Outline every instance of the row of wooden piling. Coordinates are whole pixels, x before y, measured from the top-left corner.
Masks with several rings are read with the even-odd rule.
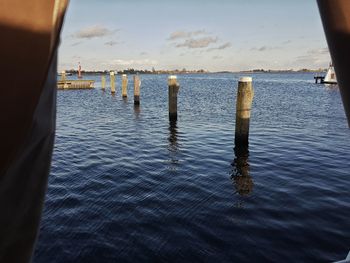
[[[141,81],[138,75],[134,75],[134,104],[139,106],[140,102],[140,91]],[[122,96],[123,98],[127,98],[128,78],[126,74],[122,74]],[[115,73],[112,70],[110,73],[110,85],[111,93],[113,94],[117,93],[116,92]],[[101,86],[102,90],[106,91],[106,79],[105,75],[102,75],[101,80]]]
[[[249,173],[249,165],[248,161],[249,151],[249,132],[251,109],[254,93],[251,77],[243,77],[239,79],[238,84],[236,106],[235,146],[234,151],[236,157],[232,165],[235,167],[234,173],[232,175],[232,179],[235,183],[238,194],[245,195],[251,193],[253,187],[253,183]],[[171,127],[176,127],[177,115],[177,100],[180,87],[177,81],[177,77],[173,75],[168,77],[168,104],[169,118]],[[134,105],[140,105],[140,93],[141,81],[138,75],[134,75]],[[126,74],[121,75],[121,93],[123,98],[127,98],[128,78]],[[58,88],[64,84],[68,87],[68,83],[72,88],[75,85],[79,85],[83,80],[75,80],[79,83],[72,83],[66,79],[65,72],[62,72],[61,80],[58,83]],[[112,94],[116,94],[116,76],[114,71],[110,71],[110,90]],[[101,75],[101,87],[104,92],[106,89],[106,75]]]
[[[254,93],[251,77],[243,77],[239,79],[238,84],[236,106],[235,144],[234,151],[236,157],[233,164],[236,170],[234,175],[232,178],[236,183],[237,191],[241,194],[249,194],[252,189],[252,181],[249,175],[249,168],[248,159],[249,153],[248,149],[249,143],[248,139],[249,137],[249,132],[251,109]],[[171,125],[176,125],[177,117],[177,99],[180,86],[177,81],[177,77],[172,75],[168,77],[168,102],[169,118]],[[140,93],[141,81],[138,75],[134,75],[134,105],[140,105]],[[123,74],[122,77],[122,97],[127,98],[128,79],[127,75]],[[113,70],[110,73],[110,89],[112,94],[116,94],[116,82],[115,84],[116,76]],[[104,92],[106,89],[106,75],[101,75],[101,87]],[[67,84],[69,82],[66,79],[65,74],[62,73],[61,83]],[[60,87],[59,82],[58,83],[58,87]]]
[[[239,79],[238,84],[236,107],[236,117],[235,140],[235,150],[236,156],[244,157],[248,155],[248,148],[249,140],[248,142],[250,121],[251,107],[254,95],[254,92],[251,77],[243,77]],[[177,98],[180,86],[177,81],[177,77],[173,75],[168,77],[168,99],[169,121],[177,121]],[[134,75],[134,105],[140,105],[140,91],[141,81],[138,75]],[[122,97],[126,99],[127,95],[128,80],[127,75],[123,74],[122,77]],[[110,73],[110,83],[111,93],[115,94],[116,91],[115,86],[115,74],[112,70]],[[101,81],[102,85],[102,90],[106,90],[106,79],[103,74]]]

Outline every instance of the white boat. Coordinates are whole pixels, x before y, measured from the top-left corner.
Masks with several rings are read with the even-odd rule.
[[[334,67],[331,63],[323,80],[322,83],[329,84],[337,84],[337,80],[335,72]]]

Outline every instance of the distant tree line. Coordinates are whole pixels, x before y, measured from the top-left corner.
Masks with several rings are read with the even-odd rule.
[[[119,70],[114,70],[119,74],[178,74],[199,73],[209,73],[209,71],[203,69],[195,70],[187,70],[184,68],[181,70],[176,69],[174,70],[155,70],[153,67],[152,70],[146,70],[148,69],[143,70],[131,68],[127,68],[129,69]],[[109,74],[110,70],[92,70],[94,71],[81,70],[82,74]],[[77,74],[79,70],[73,69],[69,69],[71,70],[66,70],[66,73],[71,74]]]

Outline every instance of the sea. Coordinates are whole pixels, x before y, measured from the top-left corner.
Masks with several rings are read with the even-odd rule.
[[[111,95],[108,75],[106,91],[101,90],[101,75],[84,75],[84,79],[95,79],[95,88],[88,90],[59,90],[57,94],[57,122],[54,152],[40,231],[33,259],[33,263],[62,262],[167,262],[330,262],[345,259],[350,249],[350,134],[338,87],[315,84],[312,73],[262,73],[256,74],[217,73],[213,74],[179,74],[178,117],[177,122],[169,122],[167,75],[141,75],[141,97],[139,106],[133,106],[133,77],[129,74],[128,97],[124,100],[121,95],[121,76],[117,74],[116,93]],[[240,76],[252,76],[255,93],[251,113],[249,143],[249,156],[245,161],[244,172],[237,165],[234,149],[236,99],[238,82]]]

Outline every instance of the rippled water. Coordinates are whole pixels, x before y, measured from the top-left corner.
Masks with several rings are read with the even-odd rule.
[[[134,109],[131,77],[129,77],[129,100],[121,99],[120,76],[118,80],[116,97],[100,90],[99,76],[92,76],[98,81],[94,90],[58,91],[58,112],[56,141],[41,231],[33,262],[271,262],[324,262],[344,259],[350,248],[350,131],[347,126],[338,88],[313,84],[313,74],[253,74],[255,95],[251,120],[249,170],[244,178],[235,176],[233,161],[236,86],[239,75],[235,74],[209,74],[205,75],[179,75],[178,79],[181,86],[178,101],[179,116],[176,125],[169,124],[167,106],[167,75],[141,75],[141,106]]]

